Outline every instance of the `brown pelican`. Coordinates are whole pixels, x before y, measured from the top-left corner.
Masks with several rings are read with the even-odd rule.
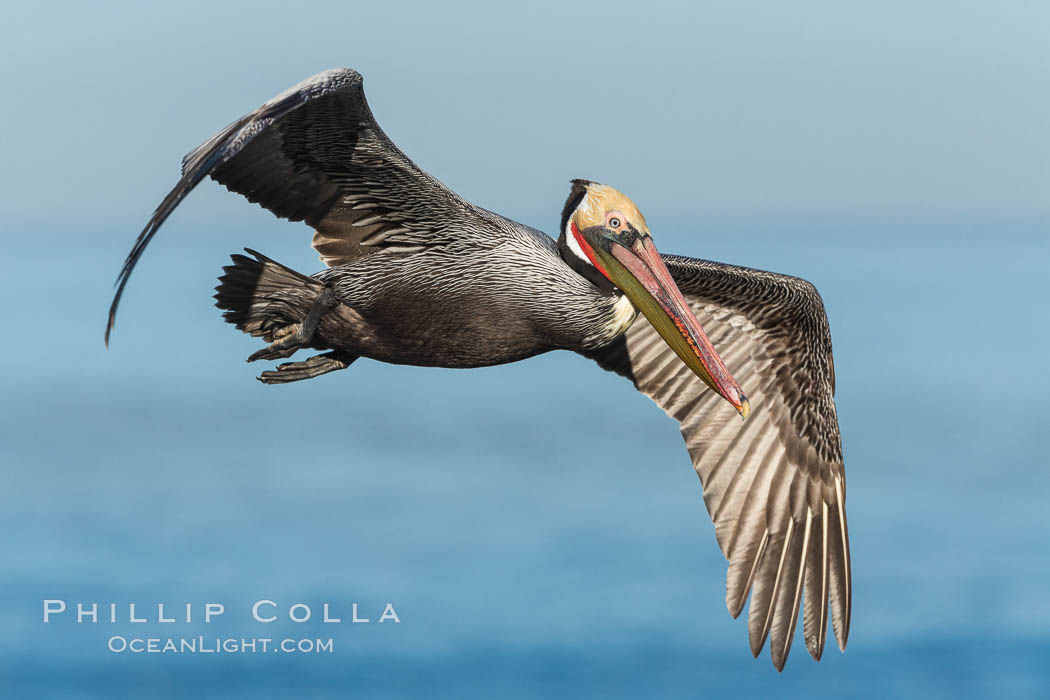
[[[697,259],[658,255],[644,217],[631,200],[610,186],[575,179],[562,213],[558,240],[467,202],[415,165],[384,135],[367,106],[358,72],[342,69],[323,72],[297,85],[225,128],[184,158],[181,179],[156,210],[122,266],[106,332],[107,343],[122,292],[145,247],[177,205],[206,175],[286,220],[305,221],[314,231],[312,245],[328,268],[309,277],[249,249],[225,268],[215,297],[230,324],[269,343],[248,360],[285,358],[306,347],[323,351],[306,360],[281,364],[259,378],[268,385],[298,381],[345,368],[361,356],[392,363],[467,368],[511,362],[556,349],[570,349],[625,377],[679,422],[728,566],[726,602],[732,616],[739,616],[750,593],[748,624],[751,651],[756,657],[769,636],[773,663],[782,670],[802,608],[805,642],[815,660],[823,655],[829,612],[840,649],[845,647],[850,622],[851,581],[842,454],[834,399],[834,370],[829,329],[821,298],[812,284],[798,278]]]

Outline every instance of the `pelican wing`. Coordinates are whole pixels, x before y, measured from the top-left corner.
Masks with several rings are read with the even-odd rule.
[[[738,616],[751,592],[748,627],[752,652],[757,656],[769,635],[773,662],[779,670],[787,659],[805,589],[804,634],[809,651],[818,661],[824,648],[830,599],[834,630],[841,649],[847,642],[851,604],[851,580],[842,453],[834,399],[834,371],[829,327],[821,298],[812,284],[797,278],[684,257],[664,256],[668,269],[717,350],[751,401],[751,415],[743,423],[733,407],[703,384],[676,356],[642,315],[625,334],[597,354],[599,365],[626,376],[678,422],[703,488],[703,498],[715,525],[717,541],[729,561],[726,603],[733,617]]]
[[[361,74],[349,69],[334,69],[306,79],[228,126],[183,158],[182,177],[155,211],[125,260],[110,311],[107,340],[123,290],[134,267],[159,227],[192,189],[207,175],[286,220],[304,221],[316,230],[312,244],[327,265],[336,266],[370,253],[407,253],[446,243],[469,232],[475,245],[498,244],[512,223],[467,202],[415,165],[391,142],[376,123],[364,97]]]

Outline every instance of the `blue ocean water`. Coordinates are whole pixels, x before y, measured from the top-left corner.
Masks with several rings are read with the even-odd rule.
[[[101,343],[110,285],[133,233],[36,231],[32,237],[11,236],[0,269],[5,310],[0,442],[5,488],[1,489],[0,696],[14,698],[513,697],[801,697],[1050,697],[1050,548],[1046,433],[1050,411],[1050,307],[1045,290],[1050,224],[1015,218],[796,217],[792,219],[724,219],[701,222],[652,222],[661,249],[798,274],[815,282],[826,300],[835,346],[839,412],[846,456],[855,589],[852,632],[845,655],[830,640],[822,663],[814,663],[797,637],[784,673],[749,655],[745,621],[730,619],[723,604],[725,567],[676,425],[627,383],[566,352],[504,367],[463,371],[395,367],[362,360],[347,371],[288,387],[267,387],[252,379],[262,368],[242,361],[258,344],[223,323],[208,296],[227,253],[248,244],[309,273],[317,267],[300,227],[276,223],[265,230],[220,232],[173,221],[150,250],[129,288],[110,350]],[[110,637],[332,638],[332,654],[134,654],[108,651]],[[137,604],[140,612],[193,603],[195,623],[75,623],[69,613],[43,624],[43,599],[102,604]],[[293,603],[309,604],[315,616],[306,624],[253,622],[251,604],[273,599],[282,618]],[[206,602],[224,603],[226,613],[207,626],[198,620]],[[386,603],[392,603],[401,622],[377,623]],[[326,601],[341,625],[317,620]],[[369,624],[349,623],[354,602]]]

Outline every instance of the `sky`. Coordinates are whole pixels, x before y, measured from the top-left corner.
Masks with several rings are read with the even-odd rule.
[[[813,214],[1043,216],[1049,212],[1050,142],[1044,135],[1050,115],[1049,5],[1039,2],[736,3],[532,3],[498,7],[490,3],[166,3],[14,4],[0,30],[0,78],[4,85],[0,219],[7,237],[45,219],[73,226],[101,220],[135,229],[175,180],[182,155],[233,119],[303,78],[330,67],[350,66],[364,74],[367,96],[381,126],[410,157],[466,197],[483,206],[551,230],[572,177],[584,177],[613,184],[633,197],[643,210],[678,221],[699,216]],[[192,196],[178,216],[221,223],[245,222],[247,205],[211,186]]]

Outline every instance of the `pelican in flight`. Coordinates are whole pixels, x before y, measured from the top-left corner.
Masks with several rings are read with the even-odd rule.
[[[751,652],[757,657],[768,637],[774,666],[783,669],[801,611],[808,652],[818,661],[824,650],[829,616],[840,648],[845,649],[850,622],[851,576],[841,444],[834,398],[835,383],[830,332],[821,297],[811,283],[791,276],[657,252],[644,216],[629,198],[610,186],[582,179],[572,181],[556,238],[469,203],[418,167],[389,140],[371,115],[357,71],[336,68],[308,78],[230,125],[184,157],[181,178],[155,211],[124,262],[108,317],[106,344],[127,279],[155,233],[183,199],[206,175],[288,221],[305,221],[313,230],[312,244],[327,268],[308,277],[250,249],[226,266],[215,296],[227,322],[267,343],[248,361],[287,358],[302,349],[321,351],[308,359],[280,364],[258,377],[266,384],[292,383],[346,368],[360,356],[397,364],[465,369],[507,363],[557,349],[574,351],[626,378],[679,423],[721,548],[728,561],[726,605],[738,617],[750,596],[748,627]]]

